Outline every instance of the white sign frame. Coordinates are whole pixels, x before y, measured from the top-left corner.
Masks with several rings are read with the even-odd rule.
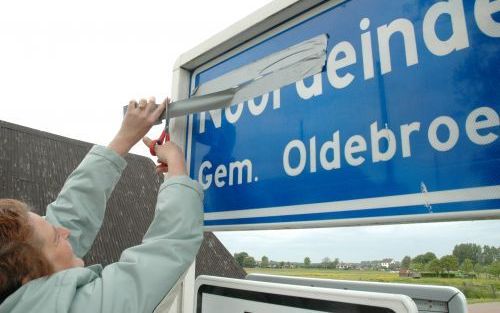
[[[345,1],[341,0],[322,1],[318,0],[305,1],[295,0],[276,0],[180,56],[175,64],[172,93],[174,101],[189,98],[190,87],[197,74],[223,61],[304,20]],[[328,212],[380,208],[389,208],[401,206],[420,205],[430,202],[435,204],[497,199],[500,187],[496,185],[461,189],[359,199],[321,203],[272,207],[264,209],[258,207],[250,209],[205,213],[205,221],[215,221],[225,219],[242,219],[288,215],[296,215]],[[403,215],[376,217],[348,218],[334,221],[330,220],[282,222],[272,223],[273,222],[245,224],[205,226],[205,230],[212,231],[323,227],[386,224],[447,221],[458,220],[499,219],[499,208],[478,211],[462,211],[423,215]],[[188,174],[191,170],[190,165],[192,128],[187,129],[187,117],[175,119],[171,126],[172,140],[181,146],[186,152],[188,169]]]
[[[212,286],[222,289],[248,291],[265,295],[265,299],[272,299],[273,296],[285,296],[312,299],[344,304],[371,306],[386,308],[396,313],[418,313],[418,308],[411,298],[405,295],[401,295],[372,292],[333,289],[314,287],[283,284],[245,280],[201,275],[196,279],[195,288],[195,306],[194,313],[213,313],[202,310],[203,297],[209,295],[199,291],[202,286]],[[247,305],[261,308],[266,305],[264,301],[247,301],[238,302],[238,304],[243,306]],[[293,306],[289,306],[293,310],[300,310],[298,312],[307,312],[307,309],[299,309]],[[228,305],[231,305],[231,297],[223,297],[228,301]],[[222,299],[217,299],[219,305]],[[313,312],[324,312],[322,311],[310,311]]]

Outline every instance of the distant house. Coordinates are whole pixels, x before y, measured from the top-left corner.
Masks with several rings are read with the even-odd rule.
[[[392,258],[386,258],[388,259],[383,259],[380,264],[380,268],[381,267],[385,269],[388,269],[393,267],[396,263]]]
[[[394,270],[398,270],[400,265],[400,262],[395,260],[391,258],[386,258],[382,260],[364,261],[360,262],[360,267],[361,269],[370,270],[388,270],[386,269]]]
[[[2,121],[0,122],[0,198],[14,198],[26,202],[36,214],[44,215],[47,205],[55,200],[67,177],[77,166],[91,148],[92,144],[55,135]],[[91,249],[84,259],[86,264],[100,263],[105,266],[118,260],[123,250],[140,243],[153,218],[157,192],[164,178],[156,174],[154,163],[151,159],[129,153],[125,158],[128,164],[108,203],[106,214],[102,227]],[[235,261],[229,252],[212,233],[207,232],[197,257],[196,276],[203,274],[236,278],[244,278],[247,274]]]
[[[341,262],[337,265],[337,269],[347,270],[354,269],[359,269],[360,267],[360,263],[347,263]]]

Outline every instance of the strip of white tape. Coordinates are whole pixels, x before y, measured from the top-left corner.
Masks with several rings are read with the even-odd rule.
[[[192,96],[199,96],[239,86],[242,88],[238,91],[238,95],[244,98],[236,98],[234,104],[263,94],[283,86],[300,80],[306,77],[311,76],[321,71],[326,61],[327,35],[322,34],[272,54],[259,60],[227,73],[203,84],[193,90]],[[274,85],[266,88],[262,81]]]
[[[251,99],[321,72],[326,62],[327,34],[322,34],[272,54],[252,63],[239,68],[198,86],[192,93],[190,98],[173,102],[168,106],[168,114],[170,118],[222,108]],[[164,113],[156,123],[160,124],[165,117]],[[127,106],[123,106],[123,113],[126,114]]]
[[[321,72],[326,62],[327,34],[322,34],[272,54],[252,63],[239,68],[200,85],[193,91],[191,98],[172,103],[169,107],[169,116],[174,117],[221,108],[247,100],[251,99]]]

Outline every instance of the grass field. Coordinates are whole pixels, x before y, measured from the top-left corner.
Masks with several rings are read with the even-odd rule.
[[[417,279],[413,278],[399,277],[398,273],[377,271],[345,270],[311,269],[300,268],[292,269],[245,268],[248,273],[257,273],[277,275],[306,277],[328,279],[351,280],[381,282],[417,284],[423,284],[447,286],[452,286],[461,290],[465,295],[469,303],[500,301],[500,280],[496,279],[478,278],[474,279],[452,278],[421,278]]]

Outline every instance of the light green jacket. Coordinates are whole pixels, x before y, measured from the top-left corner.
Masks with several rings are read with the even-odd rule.
[[[117,313],[125,313],[152,312],[155,308],[193,261],[202,240],[202,190],[199,184],[186,176],[167,179],[160,187],[154,219],[140,245],[126,249],[122,254],[119,261],[103,268],[99,265],[94,265],[84,268],[74,268],[56,273],[50,276],[34,280],[24,285],[4,301],[0,307],[0,313],[68,313],[98,313],[102,312]],[[46,219],[51,223],[63,226],[71,230],[70,241],[76,255],[82,257],[88,252],[95,238],[104,218],[106,203],[126,164],[125,160],[107,148],[94,146],[76,170],[70,175],[56,201],[48,206]]]

